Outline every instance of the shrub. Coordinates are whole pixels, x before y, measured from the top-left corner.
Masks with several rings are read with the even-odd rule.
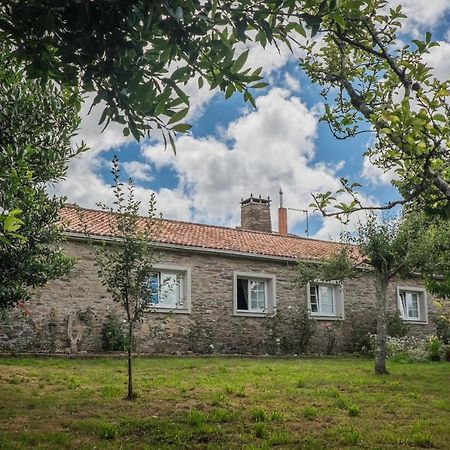
[[[349,322],[351,325],[351,333],[352,351],[355,353],[360,353],[365,354],[370,353],[371,349],[370,335],[375,333],[376,327],[375,321],[369,322],[367,321],[367,317],[360,314],[354,313],[348,315]]]
[[[387,357],[397,361],[416,362],[425,361],[429,359],[429,339],[425,338],[419,338],[412,336],[407,336],[400,338],[392,337],[388,336],[386,341]],[[370,335],[371,348],[375,348],[376,335]]]
[[[126,340],[122,324],[119,320],[117,316],[112,313],[108,313],[103,324],[101,334],[101,346],[103,351],[124,351],[126,348]]]
[[[188,334],[188,339],[189,345],[188,350],[198,354],[210,354],[214,352],[214,347],[215,333],[212,325],[199,318],[197,318],[192,321]]]
[[[387,335],[391,337],[403,338],[403,337],[407,336],[410,330],[410,324],[406,323],[401,317],[399,311],[387,315]]]
[[[429,350],[430,356],[439,356],[441,351],[442,345],[438,338],[434,337],[431,337],[429,343]]]
[[[317,323],[315,319],[311,318],[310,314],[306,308],[297,308],[294,312],[293,323],[296,342],[294,344],[295,348],[298,353],[304,353],[306,350],[311,339],[316,331]]]
[[[327,341],[326,348],[326,354],[331,355],[334,353],[337,341],[337,333],[338,329],[342,326],[342,321],[336,321],[334,322],[327,322],[323,323],[322,327],[325,333]]]
[[[317,324],[316,320],[311,317],[306,307],[302,307],[289,308],[285,310],[277,310],[276,314],[271,317],[267,322],[268,329],[267,333],[268,337],[268,346],[267,351],[270,353],[301,354],[306,352],[310,341],[316,331]]]
[[[436,333],[439,340],[445,345],[449,345],[450,343],[450,319],[442,315],[436,319],[434,319],[434,321],[436,328]]]

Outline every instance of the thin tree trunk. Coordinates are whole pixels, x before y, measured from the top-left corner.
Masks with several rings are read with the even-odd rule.
[[[133,400],[134,396],[133,393],[133,389],[132,366],[132,357],[133,335],[133,324],[130,320],[129,324],[128,337],[128,391],[127,400]]]
[[[387,374],[386,361],[387,352],[386,348],[387,328],[387,313],[386,309],[387,303],[387,290],[389,283],[389,279],[385,276],[377,273],[375,282],[376,286],[377,321],[377,332],[375,358],[375,374]]]

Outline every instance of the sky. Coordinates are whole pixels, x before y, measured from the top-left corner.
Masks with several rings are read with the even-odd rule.
[[[323,101],[317,86],[312,85],[298,67],[296,55],[282,49],[281,54],[273,47],[264,49],[250,45],[248,67],[263,67],[262,73],[269,86],[257,92],[256,109],[244,102],[238,93],[226,101],[222,93],[204,88],[199,90],[194,79],[185,88],[190,97],[191,109],[186,121],[193,125],[190,134],[176,137],[177,155],[155,138],[137,143],[133,138],[123,136],[121,126],[111,123],[103,133],[98,123],[102,109],[96,108],[88,115],[91,97],[87,97],[81,112],[82,122],[76,141],[84,141],[91,149],[70,162],[67,177],[53,188],[56,192],[83,207],[96,208],[97,202],[112,204],[110,167],[113,155],[118,155],[124,180],[133,177],[137,198],[141,200],[143,214],[150,194],[156,192],[157,208],[164,218],[232,227],[240,226],[240,201],[250,196],[270,197],[273,229],[277,230],[277,212],[280,188],[284,193],[284,207],[309,211],[309,236],[320,239],[338,239],[341,231],[352,229],[363,216],[355,213],[346,228],[335,218],[323,218],[309,206],[312,201],[311,193],[334,191],[339,188],[339,177],[362,183],[362,194],[367,203],[378,204],[398,198],[398,193],[390,184],[392,174],[382,173],[361,156],[370,142],[366,134],[350,140],[338,141],[331,134],[326,124],[319,122]],[[427,58],[439,79],[450,78],[450,0],[428,0],[425,8],[423,0],[391,0],[392,5],[401,4],[409,19],[404,21],[400,38],[404,42],[424,36],[426,31],[432,31],[434,40],[440,43]],[[288,232],[306,236],[306,213],[288,209]]]

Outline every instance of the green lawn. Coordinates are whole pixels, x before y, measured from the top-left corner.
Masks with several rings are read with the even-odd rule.
[[[65,448],[106,449],[175,448],[179,449],[212,448],[236,449],[277,448],[309,449],[360,448],[371,449],[450,448],[450,364],[445,362],[408,364],[390,363],[391,375],[375,376],[372,372],[372,361],[355,358],[320,359],[214,358],[146,358],[135,360],[135,379],[138,398],[133,403],[123,400],[126,388],[125,362],[117,359],[0,358],[0,449],[61,449]]]

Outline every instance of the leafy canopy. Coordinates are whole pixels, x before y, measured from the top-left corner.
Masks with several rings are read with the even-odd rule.
[[[15,45],[14,56],[25,63],[29,76],[45,80],[50,78],[64,85],[80,86],[83,92],[95,92],[94,103],[104,102],[105,107],[100,122],[106,125],[112,120],[126,125],[124,134],[131,133],[138,139],[156,129],[166,130],[171,143],[175,132],[186,132],[190,126],[181,122],[189,111],[189,99],[184,85],[192,78],[196,78],[200,89],[205,83],[210,89],[219,88],[228,97],[237,91],[242,93],[245,100],[255,104],[250,90],[267,86],[261,79],[261,69],[244,68],[249,51],[238,53],[237,44],[252,40],[264,47],[268,44],[282,44],[290,46],[297,36],[306,36],[304,23],[316,33],[322,16],[333,13],[336,0],[236,0],[162,0],[100,0],[96,1],[84,0],[47,1],[37,0],[6,0],[0,6],[0,39]]]
[[[320,26],[324,41],[322,46],[312,40],[302,47],[307,53],[301,61],[301,66],[313,82],[323,87],[322,93],[326,102],[323,118],[337,138],[344,139],[363,133],[371,133],[373,144],[365,154],[374,165],[385,171],[393,171],[396,176],[393,182],[403,198],[371,209],[389,209],[396,205],[414,205],[418,208],[450,217],[450,80],[440,80],[435,77],[425,59],[431,48],[438,45],[428,32],[423,40],[416,39],[404,45],[398,37],[404,16],[400,6],[390,9],[386,0],[353,0],[351,8],[345,9],[341,3],[335,17],[323,17]],[[357,195],[358,184],[342,179],[342,187],[337,196],[329,192],[315,195],[313,205],[325,215],[335,215],[345,218],[352,212],[366,208],[373,205],[363,205]],[[350,200],[340,201],[344,192]]]
[[[431,218],[422,213],[406,213],[400,217],[380,220],[375,214],[370,214],[365,222],[360,222],[355,232],[344,233],[342,239],[344,243],[341,250],[328,259],[319,264],[299,262],[298,282],[304,284],[315,279],[326,281],[333,280],[340,280],[362,276],[370,268],[382,277],[391,280],[394,276],[407,277],[420,275],[428,281],[441,279],[434,276],[449,268],[448,252],[443,253],[439,250],[449,242],[444,243],[438,239],[449,231],[449,225],[446,220]]]
[[[50,279],[64,275],[71,266],[71,261],[65,257],[60,248],[62,240],[58,228],[58,211],[65,200],[48,194],[46,186],[64,177],[66,173],[68,160],[84,150],[84,146],[73,148],[70,141],[79,125],[79,102],[76,88],[60,88],[51,83],[40,83],[26,78],[23,66],[15,61],[8,46],[0,45],[0,224],[2,228],[0,232],[0,308],[13,305],[28,298],[31,288],[42,286]]]

